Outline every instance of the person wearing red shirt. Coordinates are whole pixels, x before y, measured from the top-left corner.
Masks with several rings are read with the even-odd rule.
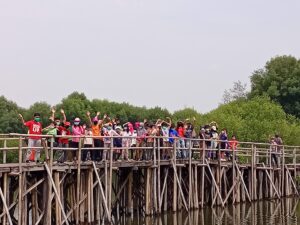
[[[234,155],[234,151],[236,151],[238,146],[238,141],[236,140],[236,136],[234,135],[232,135],[232,137],[230,141],[229,142],[229,149],[233,150],[232,151],[232,155]],[[230,156],[230,152],[227,156],[229,158]]]
[[[184,148],[186,147],[185,144],[185,134],[184,123],[181,121],[180,120],[177,124],[177,130],[176,128],[179,138],[180,136],[179,143],[179,147],[181,154],[181,158],[184,159],[187,157],[187,150]]]
[[[39,162],[40,158],[40,149],[39,149],[41,146],[41,137],[36,135],[41,135],[42,133],[42,125],[40,122],[40,114],[38,113],[34,113],[34,119],[26,122],[25,121],[22,115],[20,113],[19,115],[21,119],[23,124],[27,127],[28,127],[29,131],[28,133],[34,136],[29,136],[28,143],[28,148],[26,154],[26,162]],[[36,149],[31,149],[31,147],[39,147]]]

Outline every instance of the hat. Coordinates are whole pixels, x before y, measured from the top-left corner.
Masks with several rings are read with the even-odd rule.
[[[122,127],[121,126],[117,126],[116,125],[115,130],[122,130]]]
[[[94,117],[92,121],[94,122],[98,122],[98,118],[96,117]]]
[[[65,122],[64,125],[66,126],[70,126],[70,122]]]
[[[79,119],[78,117],[74,119],[74,122],[80,122],[80,117]]]
[[[211,129],[214,131],[216,131],[216,126],[212,126]]]

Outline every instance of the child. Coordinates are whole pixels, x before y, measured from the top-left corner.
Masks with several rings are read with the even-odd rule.
[[[94,136],[98,136],[94,138],[94,147],[97,148],[103,148],[104,144],[103,142],[103,138],[101,136],[102,125],[107,116],[106,114],[104,115],[103,120],[99,120],[98,118],[100,114],[100,112],[97,112],[96,116],[92,119],[91,120],[90,113],[91,112],[87,112],[87,116],[89,120],[93,135]],[[92,160],[95,161],[100,161],[102,157],[102,150],[98,150],[100,149],[96,150],[93,150],[91,156]]]
[[[221,132],[220,136],[219,137],[220,142],[221,156],[221,161],[226,161],[224,157],[224,151],[226,151],[228,147],[228,139],[227,130],[224,128]]]
[[[29,136],[28,143],[28,148],[26,152],[26,162],[39,162],[40,158],[41,136]],[[42,133],[42,127],[40,115],[39,113],[34,113],[33,118],[34,119],[26,122],[21,114],[19,114],[20,119],[21,118],[23,125],[25,125],[29,130],[29,134],[36,135],[41,135]],[[31,149],[29,148],[33,147],[36,149]]]
[[[62,123],[58,128],[59,131],[61,136],[58,140],[59,148],[69,148],[69,138],[65,138],[64,136],[68,136],[72,134],[71,133],[69,129],[71,124],[70,123],[70,122],[65,121],[67,122]],[[62,163],[62,162],[66,161],[67,157],[67,155],[66,151],[59,150],[62,152],[59,152],[58,150],[58,162]]]
[[[232,137],[230,141],[229,142],[229,149],[233,150],[232,151],[232,155],[234,155],[234,153],[237,149],[238,145],[238,141],[236,140],[236,136],[234,135],[232,135]],[[230,158],[230,152],[228,155],[228,158]],[[236,157],[235,158],[236,160]]]
[[[84,133],[85,135],[86,136],[91,136],[91,139],[90,137],[85,137],[84,140],[84,150],[82,150],[82,161],[86,161],[90,158],[91,152],[91,150],[90,150],[93,146],[93,140],[92,136],[93,136],[92,128],[90,127],[86,127],[86,125],[83,125],[83,129],[85,129]]]
[[[73,137],[71,143],[71,147],[74,148],[78,149],[79,147],[80,136],[84,134],[84,130],[82,126],[80,124],[80,118],[76,117],[73,123],[71,134],[75,137]],[[76,160],[76,150],[73,150],[69,156],[68,160]]]

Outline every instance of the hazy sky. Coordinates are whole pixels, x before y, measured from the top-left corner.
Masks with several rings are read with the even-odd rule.
[[[46,101],[51,104],[59,103],[61,99],[74,91],[84,92],[88,98],[104,98],[119,102],[125,101],[135,105],[152,107],[157,105],[173,111],[185,107],[192,107],[203,113],[217,107],[221,101],[224,90],[231,88],[234,81],[240,80],[249,84],[249,77],[255,69],[262,68],[271,57],[284,54],[300,57],[300,0],[253,0],[249,1],[233,0],[220,1],[182,0],[106,0],[88,1],[78,0],[18,1],[0,0],[0,94],[24,107],[28,107],[36,101]]]

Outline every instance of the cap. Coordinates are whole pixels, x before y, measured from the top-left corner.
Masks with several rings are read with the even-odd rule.
[[[73,120],[76,122],[80,122],[80,117],[79,119],[78,117]]]

